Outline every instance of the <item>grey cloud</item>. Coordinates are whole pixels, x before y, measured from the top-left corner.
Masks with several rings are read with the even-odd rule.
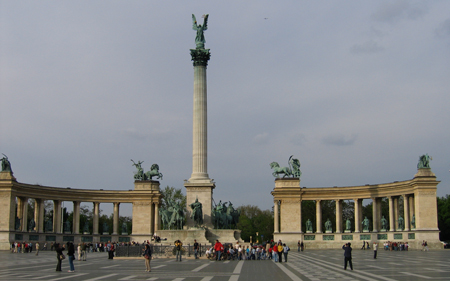
[[[370,40],[366,42],[361,44],[357,44],[353,45],[350,49],[350,52],[354,54],[369,53],[376,53],[384,51],[384,49],[383,47],[378,45],[378,43],[373,40]]]
[[[372,19],[376,21],[382,22],[393,23],[401,19],[406,18],[412,20],[414,20],[423,16],[428,12],[428,8],[425,3],[421,2],[415,2],[403,0],[396,1],[391,1],[382,3],[376,11],[372,15]]]
[[[328,145],[342,146],[346,146],[353,145],[358,137],[356,135],[346,136],[345,136],[341,134],[336,134],[338,135],[333,135],[327,136],[322,139],[322,143]]]
[[[253,138],[253,142],[257,144],[266,144],[268,143],[269,135],[267,132],[262,133],[257,135]]]
[[[446,20],[440,24],[438,28],[436,28],[435,32],[438,37],[445,37],[450,36],[450,19],[448,19]]]

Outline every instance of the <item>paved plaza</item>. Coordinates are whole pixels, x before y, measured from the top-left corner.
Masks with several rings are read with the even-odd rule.
[[[384,250],[378,251],[378,258],[373,260],[373,250],[353,250],[353,262],[354,270],[343,270],[343,250],[309,250],[299,253],[293,248],[289,254],[287,263],[275,263],[269,260],[255,261],[227,261],[217,262],[204,259],[185,259],[181,262],[177,262],[173,259],[155,259],[151,261],[152,273],[145,272],[144,259],[121,259],[107,260],[107,253],[89,253],[86,261],[75,261],[75,273],[68,273],[68,259],[63,261],[62,272],[55,272],[56,262],[56,252],[41,252],[38,257],[34,253],[28,254],[12,254],[7,251],[0,251],[0,280],[91,280],[170,280],[177,281],[186,280],[211,281],[264,280],[383,280],[387,281],[400,280],[450,280],[450,250],[444,250],[427,252],[415,251],[407,251],[389,252]]]

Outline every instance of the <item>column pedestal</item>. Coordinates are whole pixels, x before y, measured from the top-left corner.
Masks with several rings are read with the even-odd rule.
[[[210,228],[214,228],[214,220],[212,216],[212,204],[213,190],[215,187],[215,183],[211,182],[207,183],[192,183],[187,180],[184,184],[186,191],[187,201],[186,199],[187,206],[186,225],[188,228],[193,228],[195,225],[195,221],[191,218],[192,208],[189,206],[197,200],[202,204],[203,222],[203,226]]]

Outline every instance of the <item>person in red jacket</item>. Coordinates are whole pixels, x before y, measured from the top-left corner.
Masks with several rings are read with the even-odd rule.
[[[276,244],[275,243],[272,249],[273,256],[274,262],[278,262],[278,245]]]
[[[214,247],[216,254],[216,260],[220,261],[221,255],[222,252],[224,248],[222,244],[218,241],[220,240],[216,240],[215,246]]]

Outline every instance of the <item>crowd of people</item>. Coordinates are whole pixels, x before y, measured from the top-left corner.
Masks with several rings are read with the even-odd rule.
[[[269,241],[263,244],[257,245],[244,246],[240,245],[238,240],[235,244],[227,243],[223,244],[218,240],[216,240],[215,244],[206,250],[206,257],[217,261],[224,260],[273,260],[276,262],[282,262],[283,256],[286,263],[287,259],[288,253],[290,249],[287,245],[281,242],[281,239],[279,242]]]

